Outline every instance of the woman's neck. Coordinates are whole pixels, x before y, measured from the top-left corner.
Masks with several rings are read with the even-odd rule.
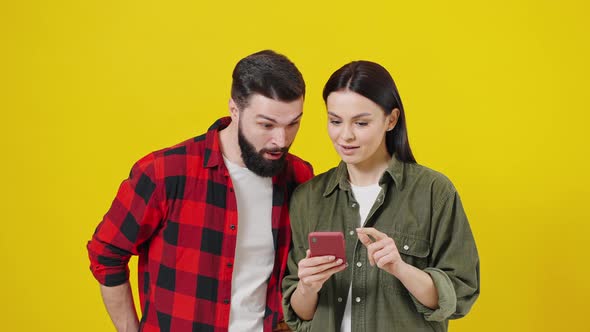
[[[387,168],[391,157],[385,149],[384,153],[376,153],[374,157],[370,159],[357,164],[347,164],[347,168],[350,182],[357,186],[366,186],[376,184],[378,183],[382,175]]]

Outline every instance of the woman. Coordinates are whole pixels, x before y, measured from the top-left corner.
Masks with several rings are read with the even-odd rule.
[[[287,323],[296,331],[446,331],[449,319],[462,317],[467,313],[479,295],[479,260],[475,242],[457,192],[450,181],[443,175],[416,163],[409,145],[403,106],[393,79],[383,66],[367,61],[355,61],[344,66],[332,74],[324,88],[323,96],[328,112],[328,133],[342,161],[338,166],[300,186],[292,198],[290,210],[294,244],[288,262],[288,272],[283,281],[283,304]],[[342,231],[345,235],[347,264],[332,256],[310,257],[306,235],[313,231]]]

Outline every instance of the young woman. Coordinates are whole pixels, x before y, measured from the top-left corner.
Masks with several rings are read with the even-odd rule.
[[[416,163],[409,145],[403,106],[393,79],[383,66],[367,61],[355,61],[344,66],[331,75],[322,93],[328,112],[328,133],[342,161],[338,166],[300,186],[292,198],[290,210],[294,244],[289,257],[288,272],[283,281],[283,304],[287,323],[296,331],[447,331],[449,319],[462,317],[467,313],[479,295],[479,259],[473,236],[456,189],[444,175]],[[312,231],[342,231],[345,237],[347,263],[332,256],[310,257],[307,236]]]

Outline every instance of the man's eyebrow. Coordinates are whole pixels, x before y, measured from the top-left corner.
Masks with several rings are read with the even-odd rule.
[[[255,117],[260,118],[261,118],[269,121],[275,123],[279,123],[276,120],[270,117],[263,115],[260,114]]]
[[[260,118],[261,118],[274,123],[277,124],[278,124],[278,121],[277,121],[273,118],[263,115],[260,114],[255,117]],[[290,123],[294,123],[297,121],[302,117],[303,113],[304,112],[299,113]]]
[[[290,123],[294,123],[296,122],[302,117],[303,113],[302,111],[300,114],[299,112],[299,115],[294,118]]]

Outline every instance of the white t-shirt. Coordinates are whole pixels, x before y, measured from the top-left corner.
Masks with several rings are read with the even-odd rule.
[[[377,184],[366,186],[358,186],[351,184],[353,194],[359,206],[360,222],[359,227],[363,226],[370,211],[373,206],[375,201],[381,190],[381,187]],[[350,286],[347,300],[340,331],[343,332],[351,332],[351,311],[352,291],[352,287]]]
[[[227,167],[233,184],[237,200],[238,218],[237,239],[233,274],[232,279],[229,327],[229,332],[244,331],[263,331],[263,322],[266,305],[267,282],[273,270],[275,254],[272,232],[272,178],[258,176],[248,169],[237,165],[224,158]]]

